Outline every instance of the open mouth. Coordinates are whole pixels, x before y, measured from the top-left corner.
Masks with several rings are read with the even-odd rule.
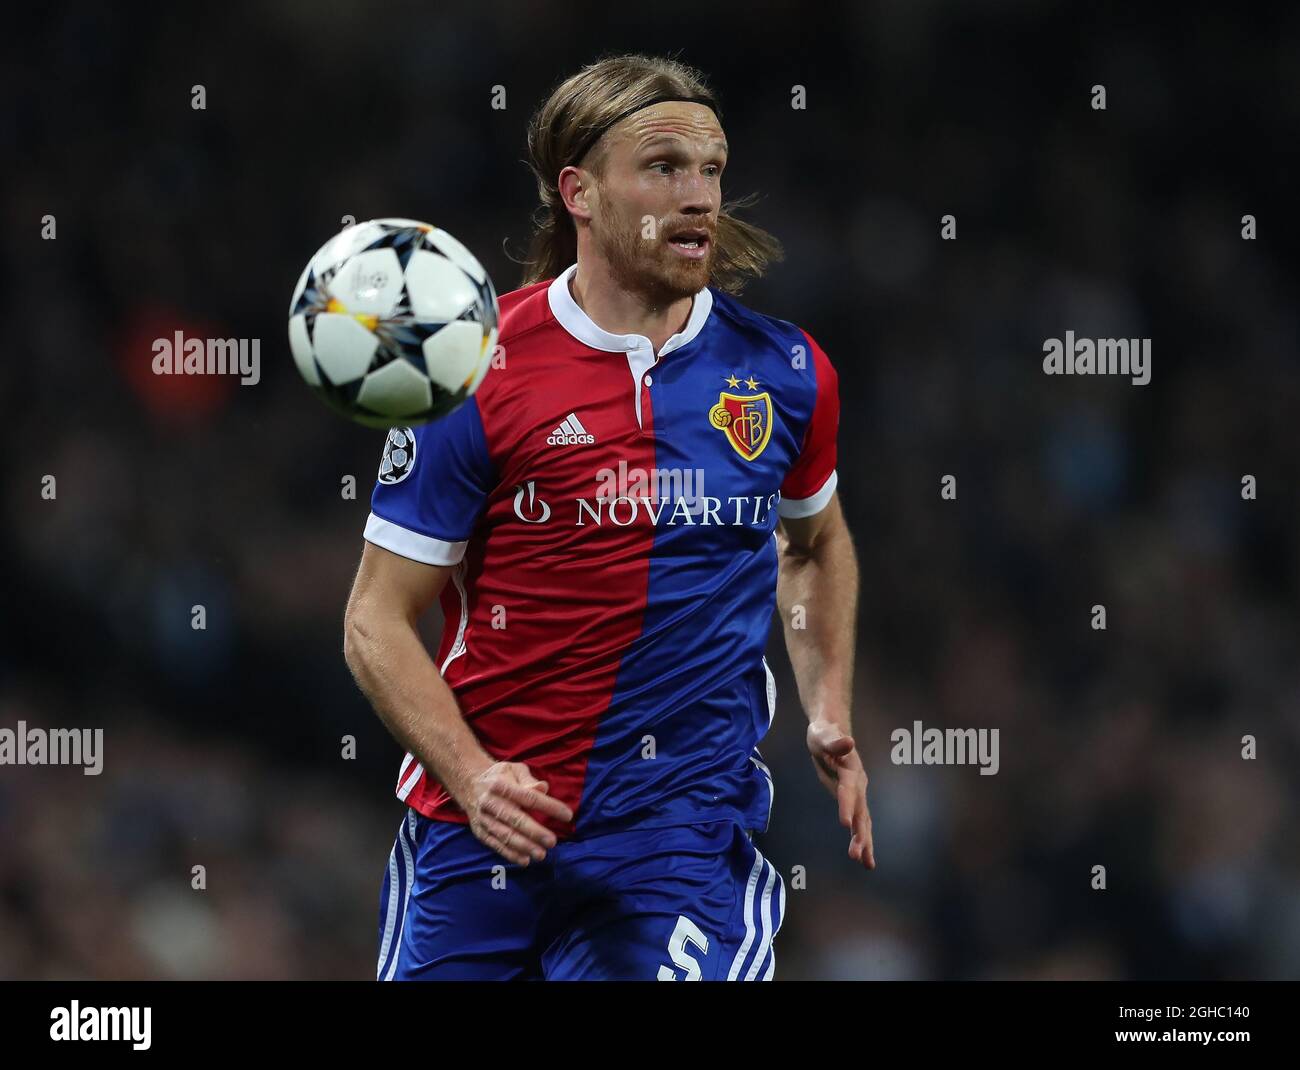
[[[681,255],[691,259],[702,259],[707,255],[710,238],[707,230],[701,229],[682,230],[668,238],[668,244]]]

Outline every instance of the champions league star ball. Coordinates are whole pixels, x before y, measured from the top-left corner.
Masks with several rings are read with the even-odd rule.
[[[289,342],[298,371],[327,404],[349,419],[374,428],[421,424],[449,414],[475,391],[488,370],[497,338],[499,309],[493,285],[477,259],[453,236],[431,225],[407,219],[385,218],[355,224],[338,233],[315,254],[299,278],[289,308]]]

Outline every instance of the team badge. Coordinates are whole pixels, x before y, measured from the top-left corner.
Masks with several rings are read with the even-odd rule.
[[[415,461],[416,445],[413,430],[409,427],[390,429],[384,448],[378,478],[380,483],[390,485],[402,482],[411,472]]]
[[[752,461],[760,455],[770,440],[772,419],[772,409],[770,396],[766,391],[757,395],[743,396],[724,391],[719,394],[719,402],[709,412],[710,423],[715,428],[724,432],[736,452],[748,461]]]

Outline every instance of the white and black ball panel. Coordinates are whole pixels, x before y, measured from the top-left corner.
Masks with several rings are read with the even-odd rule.
[[[351,257],[334,271],[327,285],[331,297],[344,305],[349,313],[357,315],[391,316],[401,301],[405,282],[402,268],[395,250],[390,247],[367,249]]]
[[[483,284],[487,279],[486,273],[475,257],[461,242],[445,231],[435,228],[430,235],[430,241],[442,254],[454,263],[479,285]]]
[[[366,411],[404,416],[417,416],[428,411],[432,403],[433,386],[430,379],[405,360],[397,359],[366,375],[357,394],[356,403]]]
[[[477,322],[457,321],[447,324],[424,340],[422,344],[428,378],[445,391],[453,393],[466,390],[483,358],[486,341]]]
[[[346,314],[325,312],[316,316],[311,331],[312,345],[318,367],[328,381],[337,385],[361,379],[371,368],[379,342],[376,336],[354,317]]]
[[[310,266],[317,276],[321,276],[335,269],[350,257],[382,240],[387,231],[378,221],[368,221],[356,224],[341,231],[325,243],[312,259]]]
[[[310,261],[303,271],[294,289],[290,304],[289,315],[293,316],[299,305],[307,286],[312,273],[312,265]]]
[[[412,315],[422,322],[445,323],[456,320],[468,310],[472,309],[478,297],[478,290],[474,280],[456,263],[439,253],[423,249],[414,251],[406,267],[407,289]]]
[[[300,313],[290,317],[289,332],[290,348],[299,371],[308,384],[314,387],[320,387],[320,379],[305,315]]]

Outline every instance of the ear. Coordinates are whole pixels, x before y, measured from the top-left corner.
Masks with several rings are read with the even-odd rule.
[[[593,217],[596,197],[594,177],[591,173],[571,164],[563,168],[558,177],[558,188],[566,208],[574,217],[589,220]]]

